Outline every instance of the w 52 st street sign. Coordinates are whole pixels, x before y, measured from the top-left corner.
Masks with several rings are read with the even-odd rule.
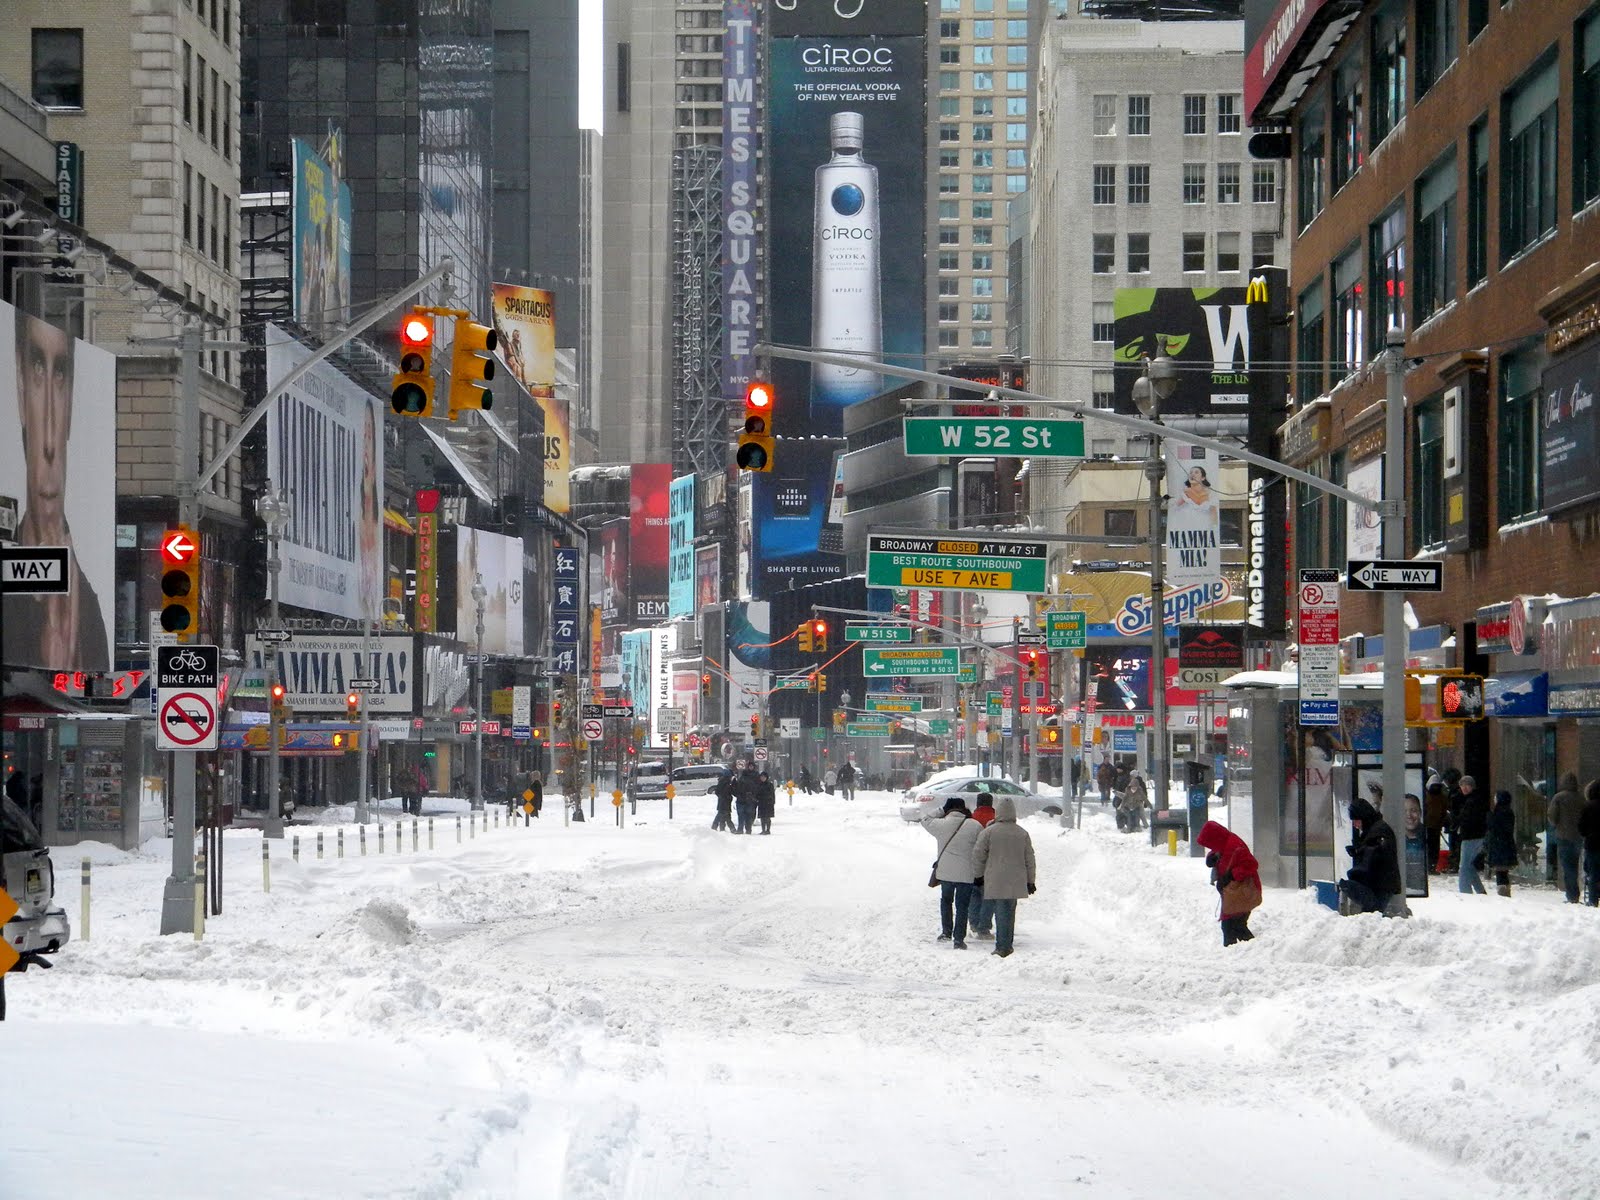
[[[1084,426],[1081,420],[1071,419],[924,417],[906,417],[904,421],[904,453],[908,456],[994,455],[1016,457],[1083,457],[1085,452]]]

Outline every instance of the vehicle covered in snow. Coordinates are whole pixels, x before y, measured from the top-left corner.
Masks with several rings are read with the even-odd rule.
[[[995,796],[1008,796],[1014,801],[1019,818],[1042,813],[1058,817],[1062,811],[1062,801],[1057,794],[1034,794],[1010,779],[996,775],[983,776],[968,767],[938,773],[904,793],[900,811],[902,818],[908,822],[915,822],[929,816],[938,816],[949,799],[960,798],[970,811],[978,805],[978,794],[986,790]]]
[[[69,942],[70,930],[66,913],[55,901],[53,864],[37,829],[22,808],[8,796],[0,796],[0,883],[16,902],[19,910],[3,927],[3,936],[7,944],[24,957],[19,969],[39,960],[34,956],[57,952]]]

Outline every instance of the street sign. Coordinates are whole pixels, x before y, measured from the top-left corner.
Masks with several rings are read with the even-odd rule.
[[[918,696],[891,694],[867,694],[864,703],[865,709],[869,712],[900,713],[912,714],[921,713],[923,706],[923,698]]]
[[[1442,563],[1401,560],[1347,560],[1346,585],[1351,591],[1443,592]]]
[[[801,722],[799,718],[787,718],[780,718],[779,724],[780,728],[780,736],[787,739],[798,739],[801,735]]]
[[[657,730],[660,735],[681,735],[686,732],[687,724],[687,710],[681,707],[662,707],[657,710]]]
[[[821,728],[813,728],[810,732],[812,741],[824,741],[827,735],[827,731]]]
[[[803,677],[788,677],[775,680],[774,691],[795,690],[811,690],[811,684],[809,678]]]
[[[1045,592],[1049,543],[1019,539],[966,539],[948,535],[868,535],[867,583],[868,587]]]
[[[0,592],[9,595],[32,594],[68,594],[72,588],[68,570],[69,552],[68,547],[0,547]]]
[[[603,721],[597,718],[586,718],[582,720],[581,729],[582,736],[587,740],[592,742],[601,740],[603,736]]]
[[[514,728],[513,736],[519,738],[527,738],[531,736],[532,716],[532,688],[527,685],[517,685],[512,688],[512,720]]]
[[[766,763],[769,759],[769,751],[767,746],[763,745],[756,745],[752,753],[753,760],[758,763]]]
[[[918,647],[902,649],[883,649],[869,648],[863,650],[863,673],[869,679],[895,675],[912,676],[955,676],[960,670],[960,651],[954,647]]]
[[[1019,632],[1017,636],[1017,645],[1045,645],[1048,637],[1043,633],[1035,632]]]
[[[267,629],[257,631],[255,635],[261,642],[278,643],[286,643],[292,640],[292,632],[285,629]]]
[[[1087,647],[1087,614],[1081,611],[1051,611],[1046,614],[1046,644],[1051,649],[1077,649]]]
[[[928,732],[930,736],[947,736],[950,732],[950,721],[947,719],[931,719],[928,723]]]
[[[976,683],[976,663],[964,662],[961,666],[958,676],[958,683],[963,684],[972,684]]]
[[[881,724],[857,722],[851,722],[846,724],[845,732],[847,736],[856,737],[888,737],[891,733],[890,726],[886,723]]]
[[[1298,630],[1299,649],[1298,676],[1299,724],[1303,726],[1338,726],[1340,722],[1339,699],[1339,571],[1329,568],[1302,568],[1298,574]]]
[[[910,642],[912,637],[912,627],[905,625],[881,625],[854,623],[847,623],[845,630],[845,642]]]
[[[209,750],[217,748],[218,734],[215,692],[175,691],[162,693],[158,711],[158,729],[157,748],[168,750]]]
[[[600,719],[604,717],[605,713],[604,705],[593,703],[580,704],[580,717],[585,720],[590,719]]]
[[[634,720],[635,715],[635,709],[633,705],[604,705],[603,710],[603,716],[614,719]]]
[[[6,888],[0,888],[0,928],[4,927],[19,911],[19,905]],[[4,937],[0,937],[0,976],[10,971],[20,959],[20,954]]]
[[[348,683],[351,690],[376,690],[380,685],[380,680],[376,678],[367,677],[349,678]]]
[[[953,456],[975,455],[1022,458],[1082,458],[1085,453],[1084,423],[1079,419],[977,417],[906,417],[904,421],[904,455],[909,456]]]
[[[1232,675],[1243,670],[1245,661],[1244,627],[1240,625],[1218,625],[1180,624],[1178,642],[1178,683],[1180,687],[1197,689],[1213,687]]]
[[[516,740],[531,740],[531,727],[526,725],[513,725],[512,730],[512,737]]]

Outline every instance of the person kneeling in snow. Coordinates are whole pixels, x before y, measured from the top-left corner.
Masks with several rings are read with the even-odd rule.
[[[1215,821],[1207,821],[1195,841],[1208,850],[1206,862],[1212,871],[1212,881],[1221,896],[1220,923],[1224,946],[1254,939],[1248,925],[1249,914],[1262,902],[1259,864],[1241,837]]]
[[[1340,910],[1345,915],[1375,911],[1387,914],[1391,901],[1403,888],[1396,838],[1392,828],[1368,800],[1358,797],[1350,803],[1349,812],[1355,832],[1355,840],[1348,849],[1352,862],[1346,878],[1338,884],[1342,899]]]

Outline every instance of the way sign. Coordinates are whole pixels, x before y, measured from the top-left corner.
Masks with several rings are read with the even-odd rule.
[[[158,712],[157,748],[163,750],[215,750],[218,743],[215,694],[196,691],[181,691],[168,695],[164,694]]]
[[[632,720],[635,714],[633,705],[608,705],[603,706],[603,716],[610,718]]]
[[[285,643],[293,640],[291,631],[283,629],[258,630],[255,635],[261,642],[280,643]]]
[[[1442,592],[1442,563],[1401,560],[1347,560],[1347,585],[1350,590],[1420,592]]]
[[[863,671],[868,679],[893,675],[916,676],[953,676],[958,674],[961,666],[959,648],[918,647],[902,649],[863,649]]]
[[[181,529],[168,530],[164,536],[160,545],[164,560],[173,565],[183,565],[195,558],[198,548],[189,530]]]
[[[937,534],[904,536],[868,534],[867,586],[871,587],[1005,591],[1045,593],[1049,543],[1019,539],[971,539]]]
[[[847,623],[845,630],[845,642],[911,642],[911,626],[901,625],[880,625],[853,623]]]
[[[6,594],[66,594],[70,592],[70,576],[68,572],[69,550],[65,547],[7,547],[0,550],[0,591]]]
[[[666,735],[681,735],[686,732],[687,722],[687,709],[680,707],[662,707],[657,709],[657,732]]]
[[[589,741],[600,741],[603,736],[603,722],[599,719],[587,718],[582,721],[581,731],[584,738]]]
[[[977,455],[1028,458],[1082,458],[1085,453],[1084,423],[1080,420],[1072,419],[925,417],[906,417],[904,421],[904,453],[908,456],[950,456]]]
[[[379,688],[380,684],[380,680],[376,678],[364,677],[348,679],[348,685],[353,690],[375,690]]]

